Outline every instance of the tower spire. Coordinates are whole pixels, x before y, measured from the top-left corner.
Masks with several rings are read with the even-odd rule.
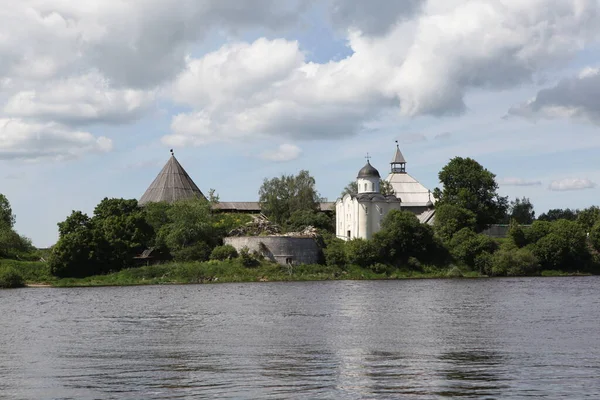
[[[399,148],[398,140],[395,141],[396,145],[396,150],[393,158],[390,164],[391,166],[391,173],[406,173],[406,161]]]

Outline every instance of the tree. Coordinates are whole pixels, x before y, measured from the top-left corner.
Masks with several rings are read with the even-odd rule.
[[[57,276],[65,277],[69,276],[82,277],[114,271],[133,266],[133,257],[149,246],[154,234],[154,230],[146,221],[144,210],[138,206],[137,200],[113,199],[104,198],[96,207],[92,218],[76,210],[64,221],[59,223],[59,240],[52,250],[50,261],[51,272]]]
[[[587,236],[583,227],[575,222],[566,220],[559,220],[552,223],[549,233],[536,242],[534,249],[534,253],[539,260],[542,267],[546,269],[552,269],[575,270],[585,269],[590,255],[587,249]]]
[[[394,195],[395,191],[391,183],[380,178],[379,184],[380,182],[380,193],[384,195]],[[339,197],[343,197],[347,194],[354,195],[358,193],[358,185],[355,180],[348,183]]]
[[[491,224],[501,221],[505,215],[508,205],[507,197],[502,197],[497,193],[498,185],[495,179],[495,175],[470,158],[455,157],[439,172],[439,180],[443,185],[443,189],[435,188],[434,195],[438,201],[437,205],[450,204],[464,208],[474,213],[476,217],[476,231],[482,231]]]
[[[551,209],[546,213],[542,213],[538,218],[538,220],[552,222],[560,219],[564,219],[572,221],[576,220],[579,210],[572,210],[568,208],[566,209]]]
[[[517,198],[511,202],[508,209],[507,218],[508,221],[515,220],[519,224],[529,225],[532,224],[535,218],[535,214],[532,203],[530,202],[529,198],[523,197],[522,199]]]
[[[8,200],[5,195],[0,193],[0,228],[3,224],[5,227],[12,228],[15,222],[15,217],[12,212],[12,209]]]
[[[450,242],[450,248],[452,254],[456,260],[472,268],[476,267],[476,263],[479,256],[493,254],[497,248],[497,244],[490,238],[482,234],[478,234],[467,228],[465,228],[455,234]]]
[[[349,241],[345,244],[347,263],[355,265],[365,268],[368,267],[376,263],[379,258],[378,249],[373,241],[356,238]]]
[[[315,181],[308,171],[302,170],[296,176],[290,175],[283,175],[279,178],[265,179],[259,190],[261,209],[263,213],[276,223],[284,226],[294,211],[318,211],[320,198],[318,193],[315,188]]]
[[[433,230],[430,226],[420,223],[416,216],[412,213],[407,211],[391,210],[382,221],[381,230],[374,235],[372,239],[379,252],[382,262],[399,267],[407,265],[409,258],[414,257],[421,261],[426,262],[430,261],[434,258],[443,254],[441,247],[435,239]]]
[[[186,247],[195,245],[199,242],[209,244],[211,248],[219,244],[221,238],[216,233],[214,227],[214,220],[210,201],[195,198],[178,201],[172,204],[166,213],[167,218],[169,222],[162,226],[158,234],[157,241],[166,245],[171,252],[180,250]]]
[[[578,212],[576,220],[581,226],[583,226],[588,233],[592,228],[600,219],[600,208],[595,206],[590,207]]]
[[[443,204],[440,206],[436,207],[436,211],[434,225],[434,229],[438,236],[445,241],[449,241],[455,233],[463,229],[464,228],[475,229],[476,223],[476,215],[471,211],[452,204]]]
[[[312,226],[320,230],[328,231],[334,233],[335,231],[335,220],[325,213],[312,210],[298,210],[293,212],[287,222],[286,228],[291,231],[300,231],[308,226]]]

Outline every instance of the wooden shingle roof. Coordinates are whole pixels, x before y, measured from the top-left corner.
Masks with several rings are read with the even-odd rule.
[[[159,202],[163,201],[171,203],[179,200],[191,198],[206,198],[174,156],[173,154],[169,160],[145,192],[138,202],[141,205],[151,202]]]

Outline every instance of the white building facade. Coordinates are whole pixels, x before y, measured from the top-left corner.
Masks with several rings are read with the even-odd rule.
[[[401,201],[395,195],[382,195],[380,192],[380,174],[367,160],[367,164],[358,172],[357,181],[358,194],[347,194],[336,201],[336,233],[337,237],[347,240],[358,238],[365,239],[370,239],[374,233],[378,232],[381,228],[381,222],[391,210],[401,210]]]

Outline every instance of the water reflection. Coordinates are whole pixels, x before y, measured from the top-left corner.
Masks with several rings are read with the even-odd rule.
[[[480,398],[565,397],[574,398],[599,398],[600,346],[600,307],[581,307],[586,304],[598,304],[597,291],[600,279],[594,277],[578,279],[366,282],[328,282],[248,285],[242,284],[57,290],[43,289],[0,292],[0,398],[45,398],[136,398],[155,399],[208,397],[225,398],[439,398],[443,397]]]
[[[439,372],[445,378],[442,386],[437,393],[442,396],[482,398],[480,396],[500,396],[506,389],[510,387],[507,383],[505,378],[502,378],[504,365],[502,356],[497,352],[477,351],[450,352],[442,354],[439,358],[445,366]]]

